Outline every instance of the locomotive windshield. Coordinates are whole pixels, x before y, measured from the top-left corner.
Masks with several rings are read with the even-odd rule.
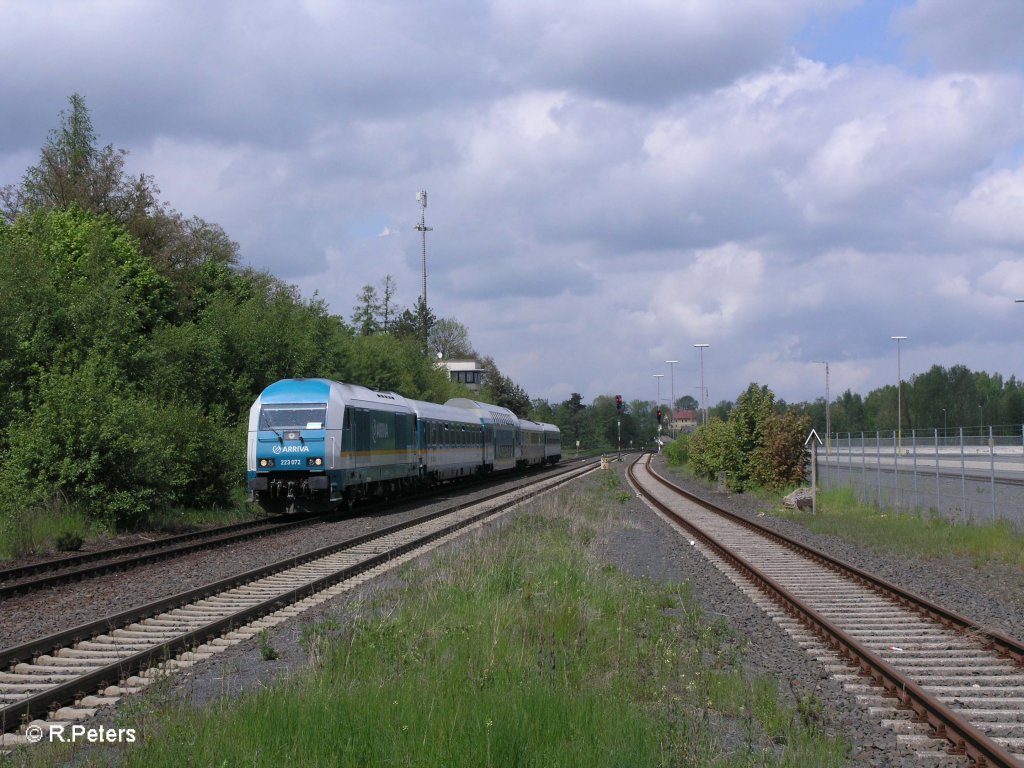
[[[261,410],[259,422],[259,430],[308,429],[323,429],[326,418],[326,403],[318,404],[310,404],[282,404],[264,405]]]

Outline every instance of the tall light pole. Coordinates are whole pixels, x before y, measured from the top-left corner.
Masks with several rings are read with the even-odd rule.
[[[657,389],[656,412],[660,409],[660,382],[664,375],[665,374],[653,374],[657,382]],[[658,451],[660,454],[661,448],[661,443],[660,436],[661,438],[662,425],[660,420],[658,420],[657,428],[658,436],[657,440],[658,446]]]
[[[898,381],[898,426],[897,430],[898,438],[898,451],[902,452],[902,431],[901,408],[901,387],[902,383],[900,345],[902,340],[906,340],[908,336],[892,336],[891,339],[897,342]]]
[[[826,453],[830,453],[830,412],[829,369],[829,363],[826,361],[812,361],[820,364],[824,364],[825,368],[825,406],[826,428]]]
[[[707,343],[699,343],[692,345],[699,349],[700,357],[700,375],[703,421],[702,419],[702,424],[707,425],[707,414],[706,391],[704,384],[704,377],[703,354],[704,349],[711,345]]]
[[[671,376],[670,380],[671,384],[671,399],[669,411],[670,413],[670,428],[674,421],[674,409],[675,405],[674,390],[674,365],[680,361],[674,360],[669,360],[665,362],[670,365],[670,372]],[[673,429],[673,439],[675,434]]]
[[[414,228],[421,233],[422,241],[422,284],[423,314],[422,318],[423,330],[423,345],[424,355],[429,351],[429,329],[427,321],[427,311],[428,307],[427,294],[427,273],[426,250],[426,233],[433,230],[425,225],[425,212],[427,205],[427,192],[423,190],[417,193],[417,201],[421,206],[421,220]]]

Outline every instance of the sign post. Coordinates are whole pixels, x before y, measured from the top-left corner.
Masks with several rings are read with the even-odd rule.
[[[817,460],[817,450],[818,446],[822,445],[822,441],[813,428],[805,441],[805,446],[810,444],[811,448],[811,454],[812,514],[816,515],[817,510],[816,506],[817,502],[816,472]]]

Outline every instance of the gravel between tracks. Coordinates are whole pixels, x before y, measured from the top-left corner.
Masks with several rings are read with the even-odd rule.
[[[825,705],[827,730],[844,734],[853,745],[850,765],[924,768],[928,763],[914,757],[896,755],[894,734],[871,722],[853,699],[785,634],[747,600],[717,569],[634,496],[624,504],[624,524],[606,533],[595,546],[599,558],[629,573],[658,580],[689,580],[709,616],[724,616],[741,635],[750,638],[749,672],[776,677],[782,692],[796,697],[813,693]],[[1017,569],[986,566],[982,571],[968,561],[957,559],[906,562],[858,548],[832,537],[811,534],[798,523],[765,516],[766,504],[751,496],[716,493],[707,486],[675,477],[675,481],[721,506],[832,553],[853,564],[872,571],[980,622],[1018,638],[1024,635],[1024,579]],[[309,663],[299,640],[303,626],[328,614],[344,618],[361,612],[366,594],[389,589],[398,583],[397,576],[388,576],[368,583],[340,600],[332,601],[270,631],[268,640],[281,655],[276,661],[263,661],[256,639],[246,641],[174,678],[174,685],[160,694],[160,699],[179,698],[200,706],[293,675]],[[122,588],[138,595],[145,587],[141,569],[116,577]],[[396,521],[401,513],[370,519],[352,518],[344,536],[370,527],[376,520],[384,524]],[[131,716],[145,720],[144,708],[136,697]],[[0,623],[0,633],[11,631],[6,605]],[[234,562],[237,556],[218,552],[213,557]],[[198,566],[188,576],[197,582],[210,579],[198,576]],[[106,714],[101,722],[112,723],[116,715]],[[665,466],[657,459],[657,469],[666,474]],[[308,530],[295,536],[309,540]],[[121,715],[121,725],[134,726]],[[103,594],[98,586],[87,591]]]

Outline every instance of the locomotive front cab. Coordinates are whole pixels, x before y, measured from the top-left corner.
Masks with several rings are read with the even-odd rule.
[[[268,387],[250,408],[247,466],[251,500],[270,513],[318,512],[327,511],[338,502],[339,484],[337,457],[340,441],[340,424],[330,424],[332,418],[339,421],[344,409],[332,383],[321,379],[295,379],[280,381]]]
[[[263,403],[260,408],[255,450],[255,472],[250,481],[250,487],[262,505],[273,511],[294,512],[303,509],[313,509],[329,500],[330,481],[327,473],[328,459],[326,440],[327,403]]]

